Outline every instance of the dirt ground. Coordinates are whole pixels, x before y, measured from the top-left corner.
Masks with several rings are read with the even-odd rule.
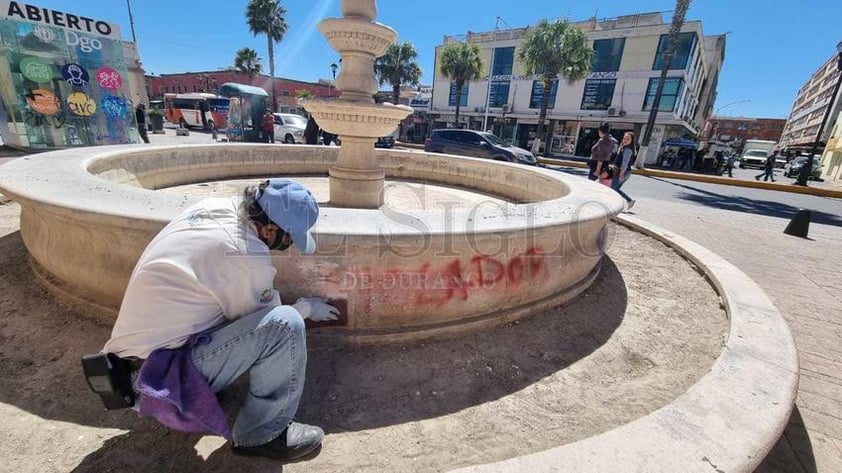
[[[322,426],[328,434],[320,455],[309,462],[283,466],[271,461],[233,456],[222,438],[173,432],[129,411],[106,412],[87,387],[80,372],[79,357],[99,350],[111,330],[59,305],[33,280],[18,229],[19,207],[13,203],[0,204],[0,420],[0,472],[111,472],[442,471],[466,465],[496,461],[574,441],[615,428],[666,405],[707,372],[721,350],[727,329],[726,317],[711,286],[691,265],[659,242],[618,227],[601,276],[583,296],[567,306],[515,323],[460,338],[402,345],[374,347],[339,347],[310,342],[307,386],[297,420]],[[246,385],[242,381],[225,392],[224,407],[233,418]]]

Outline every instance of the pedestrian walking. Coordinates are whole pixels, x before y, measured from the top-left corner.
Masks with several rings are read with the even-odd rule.
[[[634,132],[626,132],[623,137],[621,147],[617,153],[614,162],[614,170],[611,184],[611,188],[617,192],[627,203],[626,210],[630,210],[637,202],[633,199],[621,189],[631,176],[631,166],[635,163],[637,156],[637,150],[635,136]]]
[[[274,143],[274,117],[270,109],[266,109],[265,113],[262,118],[261,124],[261,128],[263,133],[264,141],[267,143]]]
[[[730,154],[729,154],[726,162],[727,164],[726,165],[729,177],[733,178],[733,169],[735,165],[736,161],[736,155],[732,153]]]
[[[145,104],[141,103],[136,108],[135,112],[138,130],[140,136],[144,143],[149,144],[150,142],[148,137],[148,133],[146,119],[146,114],[145,112],[146,108]]]
[[[762,176],[764,181],[770,180],[775,183],[774,174],[775,159],[774,155],[767,156],[764,166],[764,171],[761,173],[755,176],[755,179],[759,181]]]
[[[588,179],[596,181],[603,172],[603,167],[607,167],[610,163],[612,158],[617,151],[619,145],[615,139],[610,134],[610,124],[604,121],[598,128],[599,139],[596,144],[592,147],[591,153],[591,158],[589,162],[589,172]]]

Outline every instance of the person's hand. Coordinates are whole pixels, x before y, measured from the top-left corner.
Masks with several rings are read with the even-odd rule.
[[[338,309],[330,304],[323,298],[314,297],[312,298],[300,298],[292,306],[301,314],[303,318],[316,322],[332,321],[337,320],[340,313]]]

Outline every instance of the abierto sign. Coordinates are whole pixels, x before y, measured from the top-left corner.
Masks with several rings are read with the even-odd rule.
[[[62,28],[83,35],[94,35],[117,40],[123,39],[118,26],[101,20],[41,7],[20,1],[12,0],[0,0],[0,19],[5,19],[19,21],[25,21],[41,25]]]

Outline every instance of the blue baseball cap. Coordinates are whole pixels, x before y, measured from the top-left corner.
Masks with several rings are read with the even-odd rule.
[[[315,198],[307,188],[298,182],[288,179],[277,178],[268,180],[268,185],[263,191],[257,190],[255,196],[258,204],[272,222],[290,235],[295,246],[304,254],[313,254],[316,250],[316,243],[310,232],[319,215],[319,207]]]

